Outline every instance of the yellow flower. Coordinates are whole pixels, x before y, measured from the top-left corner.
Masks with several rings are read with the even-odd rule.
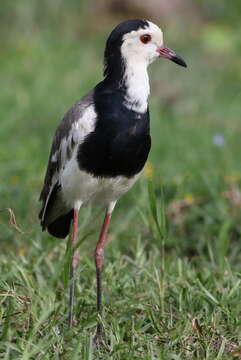
[[[148,163],[146,164],[144,170],[146,178],[150,180],[153,178],[153,166],[150,162],[146,162]]]
[[[194,203],[194,199],[195,200],[193,195],[189,193],[187,194],[185,194],[184,199],[186,203],[190,205]]]
[[[23,248],[19,248],[17,252],[18,254],[18,255],[22,256],[25,255],[26,251],[26,249],[22,247]]]
[[[15,176],[11,176],[10,179],[9,178],[11,184],[15,184],[19,183],[19,176],[13,175]]]

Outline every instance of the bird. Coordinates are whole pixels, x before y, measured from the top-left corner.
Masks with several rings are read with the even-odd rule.
[[[103,79],[99,83],[68,110],[57,128],[53,140],[43,186],[40,196],[42,206],[39,216],[42,230],[47,230],[53,237],[64,238],[71,232],[72,256],[70,262],[68,321],[69,326],[73,327],[76,273],[79,257],[77,246],[79,212],[81,207],[87,204],[93,204],[105,208],[105,216],[94,253],[96,270],[97,312],[101,317],[102,311],[102,271],[104,260],[104,250],[112,214],[117,202],[134,184],[140,176],[148,157],[151,146],[149,106],[148,102],[150,91],[149,79],[147,70],[149,65],[159,58],[166,58],[183,67],[187,67],[186,62],[172,50],[163,45],[163,33],[160,27],[148,20],[140,19],[132,19],[121,22],[114,28],[107,39],[104,54],[104,66]],[[98,340],[103,334],[102,324],[97,323],[96,335]]]

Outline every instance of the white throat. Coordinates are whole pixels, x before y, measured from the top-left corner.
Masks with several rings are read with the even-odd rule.
[[[146,62],[139,62],[135,59],[131,58],[126,61],[125,65],[124,80],[124,84],[126,88],[125,105],[127,108],[140,113],[145,113],[147,109],[148,105],[148,99],[150,92],[149,79],[147,70],[147,66]]]

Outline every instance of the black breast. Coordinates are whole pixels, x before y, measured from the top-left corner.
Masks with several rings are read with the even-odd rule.
[[[140,172],[144,166],[150,150],[151,144],[151,140],[149,132],[149,111],[143,114],[140,114],[126,108],[123,103],[124,99],[124,92],[111,89],[107,89],[103,90],[100,83],[96,88],[94,97],[95,103],[95,107],[97,114],[97,122],[95,131],[89,134],[83,143],[79,146],[77,158],[80,168],[96,176],[105,177],[113,177],[121,175],[127,177],[131,177]]]

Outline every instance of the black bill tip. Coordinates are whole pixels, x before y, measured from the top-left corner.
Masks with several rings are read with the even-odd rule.
[[[186,63],[180,56],[176,55],[172,56],[170,60],[174,62],[179,65],[187,68],[187,64]]]

